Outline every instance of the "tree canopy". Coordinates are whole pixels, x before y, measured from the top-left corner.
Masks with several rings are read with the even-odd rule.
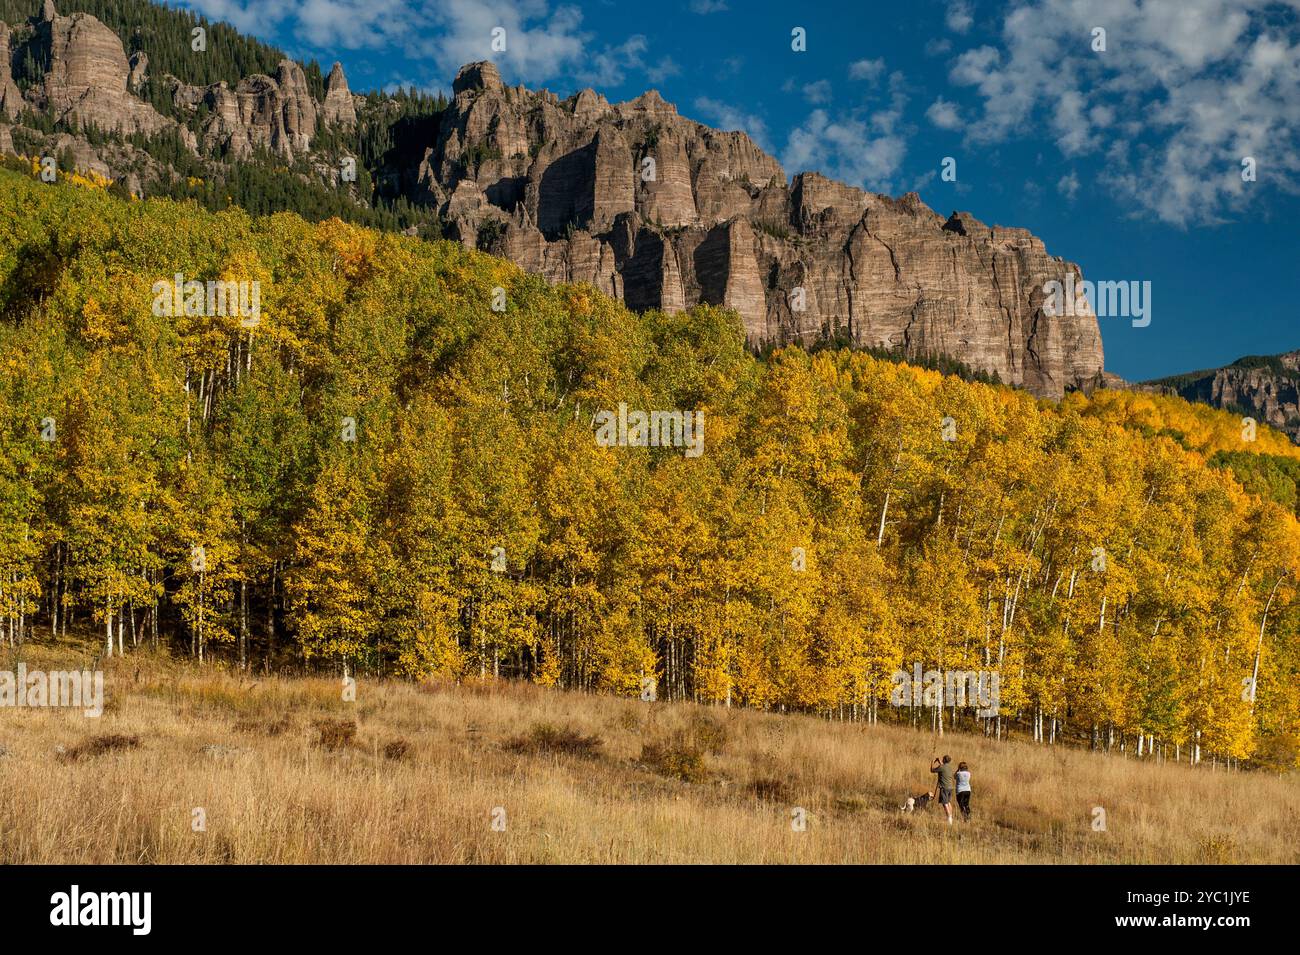
[[[263,217],[163,199],[126,201],[88,184],[45,184],[19,171],[0,170],[0,616],[9,642],[92,623],[115,654],[145,641],[233,665],[333,667],[422,678],[520,677],[550,685],[682,699],[860,717],[888,716],[892,674],[899,669],[996,670],[1001,676],[1000,722],[1093,738],[1115,735],[1240,759],[1264,753],[1291,763],[1300,719],[1297,577],[1300,553],[1294,498],[1269,490],[1294,476],[1298,449],[1265,427],[1247,441],[1238,418],[1171,397],[1108,391],[1046,403],[1021,392],[845,350],[750,352],[734,312],[713,307],[638,314],[587,286],[551,286],[506,261],[457,246],[284,213]],[[675,447],[601,447],[592,436],[595,413],[620,408],[703,413],[704,453],[692,458]],[[156,284],[189,281],[259,282],[258,321],[199,308],[158,315]]]

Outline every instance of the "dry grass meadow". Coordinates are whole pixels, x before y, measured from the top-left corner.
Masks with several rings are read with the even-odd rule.
[[[0,709],[0,863],[1294,863],[1300,860],[1300,805],[1295,778],[1224,772],[953,734],[939,740],[908,728],[825,722],[814,718],[564,693],[521,684],[423,685],[359,681],[356,702],[343,702],[337,680],[246,677],[141,654],[106,663],[106,712],[96,721],[75,710]],[[972,764],[975,817],[971,825],[945,825],[940,810],[905,817],[897,809],[908,794],[929,788],[928,763],[936,751]],[[27,646],[22,655],[30,670],[79,667],[90,658],[69,648]],[[1093,806],[1107,810],[1107,831],[1092,831]],[[793,807],[807,810],[805,831],[790,826]],[[504,832],[492,828],[495,808],[504,808]],[[204,831],[194,830],[195,809],[203,809]],[[9,650],[0,667],[14,669]]]

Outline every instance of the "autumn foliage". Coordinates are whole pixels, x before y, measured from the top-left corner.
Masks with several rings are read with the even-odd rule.
[[[713,307],[638,315],[587,287],[552,287],[505,262],[458,247],[282,214],[260,219],[165,201],[132,202],[0,170],[0,610],[6,643],[92,624],[115,655],[145,642],[246,667],[323,667],[358,673],[485,679],[507,677],[636,696],[652,681],[657,697],[868,718],[890,717],[891,676],[897,669],[992,669],[1002,675],[999,725],[1108,744],[1119,738],[1227,758],[1293,763],[1300,713],[1299,537],[1293,507],[1245,490],[1223,456],[1300,457],[1286,439],[1264,428],[1249,444],[1233,416],[1169,398],[1112,391],[1042,403],[1024,393],[842,351],[780,350],[764,361],[747,351],[734,313]],[[622,402],[636,408],[704,411],[705,453],[690,459],[674,448],[598,447],[591,417]],[[261,282],[261,322],[245,328],[237,316],[154,316],[151,285],[174,276]],[[506,290],[506,311],[492,310],[494,287]],[[944,715],[975,725],[972,711]]]

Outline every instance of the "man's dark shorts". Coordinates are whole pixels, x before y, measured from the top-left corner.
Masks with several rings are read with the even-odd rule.
[[[940,787],[938,800],[940,805],[949,805],[952,801],[953,794],[950,790]]]

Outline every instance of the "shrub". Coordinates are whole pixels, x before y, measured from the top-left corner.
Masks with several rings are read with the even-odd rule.
[[[720,755],[725,747],[728,737],[727,728],[721,720],[704,713],[698,713],[693,715],[688,725],[687,729],[697,748],[714,755]]]
[[[663,734],[657,738],[643,742],[640,762],[662,775],[690,782],[704,782],[711,776],[705,760],[706,754],[721,755],[727,741],[727,729],[722,721],[706,713],[698,712],[689,717],[684,726]]]
[[[505,229],[502,223],[496,219],[487,219],[478,226],[476,237],[476,247],[481,251],[491,251],[495,245],[504,234]]]
[[[248,733],[260,733],[272,737],[281,735],[291,727],[291,721],[287,715],[275,720],[259,720],[251,718],[244,718],[237,721],[234,725],[234,731]]]
[[[509,740],[504,746],[508,751],[521,754],[539,754],[543,753],[572,755],[583,758],[593,758],[598,756],[603,741],[597,736],[588,736],[570,727],[557,727],[547,723],[533,724],[527,735]]]
[[[750,783],[749,789],[758,800],[768,802],[789,802],[791,798],[790,786],[784,780],[777,778],[759,778]]]
[[[765,220],[758,220],[753,224],[758,230],[780,240],[789,240],[791,236],[790,229],[782,223]]]
[[[355,744],[355,737],[357,730],[357,723],[352,720],[321,720],[314,723],[319,735],[316,744],[330,750],[338,750]]]
[[[660,775],[692,783],[706,782],[710,775],[704,759],[704,753],[683,733],[679,731],[662,740],[643,742],[640,759],[643,764]]]
[[[1222,865],[1233,864],[1238,861],[1238,846],[1232,838],[1226,835],[1214,835],[1203,840],[1195,856],[1195,860],[1198,864],[1209,865]]]
[[[383,754],[386,759],[397,762],[404,761],[409,758],[411,749],[409,742],[401,737],[390,741],[383,747]]]
[[[114,734],[103,734],[88,738],[60,755],[64,762],[72,762],[95,757],[118,750],[137,748],[140,744],[140,738],[136,735]]]

